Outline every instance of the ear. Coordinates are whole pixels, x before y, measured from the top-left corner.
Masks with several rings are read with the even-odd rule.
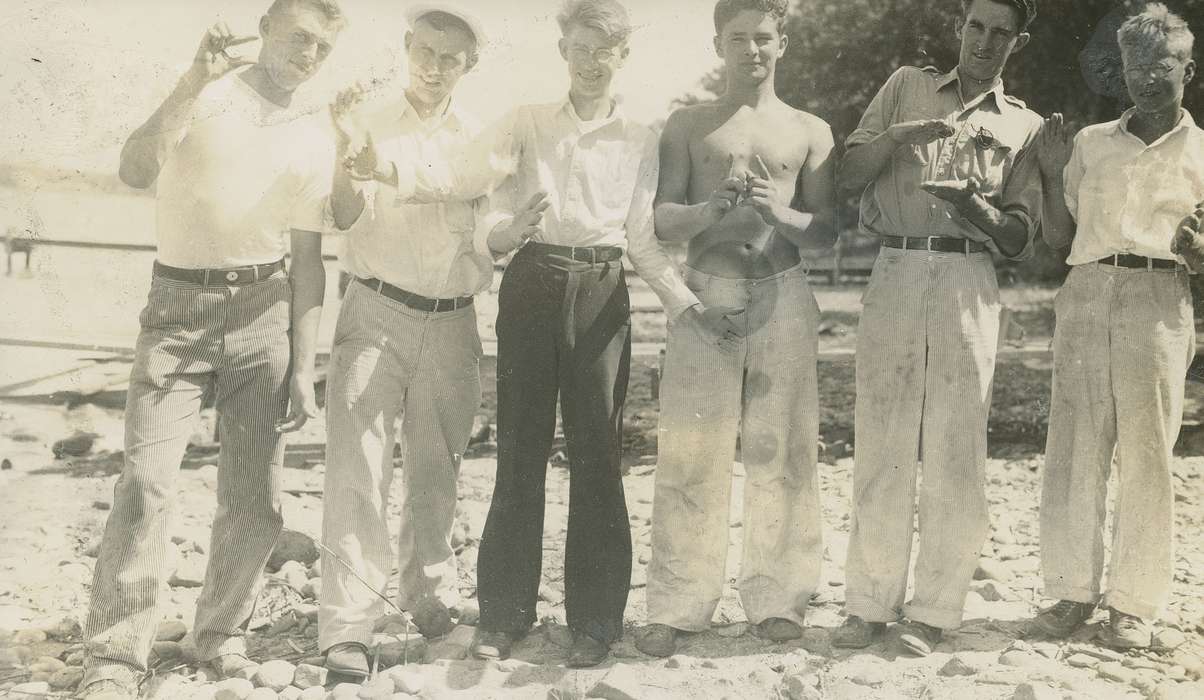
[[[1185,64],[1184,77],[1184,85],[1186,85],[1192,81],[1196,74],[1196,64],[1194,60],[1190,60]]]
[[[722,40],[722,36],[717,35],[713,37],[713,43],[716,53],[720,58],[724,58],[724,52]]]
[[[778,58],[781,58],[785,53],[789,43],[789,37],[784,34],[780,38],[780,43],[777,55]]]
[[[403,43],[407,53],[411,47],[413,35],[412,31],[407,31],[404,36]]]
[[[1011,53],[1014,54],[1020,51],[1028,44],[1031,39],[1031,35],[1027,32],[1022,32],[1017,36],[1016,41]]]
[[[265,15],[261,17],[259,24],[259,31],[261,38],[266,38],[270,31],[270,19],[268,15]]]
[[[558,46],[559,52],[563,59],[567,61],[568,59],[568,47],[567,40],[563,37],[558,40]]]

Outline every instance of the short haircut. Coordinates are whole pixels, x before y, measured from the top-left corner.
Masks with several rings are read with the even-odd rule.
[[[268,17],[298,6],[303,6],[320,11],[331,22],[342,28],[346,26],[347,20],[338,0],[274,0],[266,13]]]
[[[990,1],[1010,6],[1016,12],[1019,19],[1019,23],[1018,32],[1025,32],[1037,15],[1037,0],[990,0]],[[962,0],[963,16],[967,14],[974,0]]]
[[[568,34],[572,26],[580,26],[599,31],[605,35],[612,44],[617,44],[627,40],[632,32],[632,28],[626,8],[616,0],[567,0],[557,18],[562,34]]]
[[[432,10],[421,15],[415,19],[415,23],[423,22],[428,24],[437,31],[443,31],[454,29],[465,32],[472,40],[472,46],[468,52],[468,63],[471,68],[479,59],[480,40],[467,22],[458,16],[441,10]]]
[[[1117,35],[1118,42],[1123,49],[1146,47],[1164,42],[1173,55],[1185,61],[1192,59],[1194,36],[1186,22],[1181,17],[1171,12],[1163,3],[1150,3],[1144,7],[1143,11],[1127,19],[1118,30]]]
[[[776,18],[779,34],[784,30],[789,4],[788,0],[719,0],[716,4],[714,10],[714,22],[716,34],[722,34],[723,27],[742,11],[750,10],[763,12]]]

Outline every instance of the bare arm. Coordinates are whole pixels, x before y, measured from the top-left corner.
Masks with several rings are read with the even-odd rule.
[[[663,241],[688,241],[720,221],[726,212],[733,207],[744,187],[743,180],[736,178],[734,172],[734,157],[729,157],[727,176],[706,201],[695,204],[688,204],[688,191],[691,174],[691,166],[688,141],[690,114],[688,110],[679,110],[670,116],[660,140],[660,170],[654,212],[656,236]]]
[[[291,233],[291,245],[292,263],[290,269],[292,292],[291,316],[292,326],[292,375],[290,381],[290,408],[288,416],[276,426],[279,432],[297,431],[318,414],[314,386],[315,374],[314,369],[318,335],[325,292],[326,275],[321,250],[321,238],[320,233],[293,229]]]
[[[364,88],[358,83],[354,86],[340,91],[330,106],[330,113],[335,136],[335,158],[331,200],[331,208],[335,225],[340,230],[348,230],[362,214],[366,204],[364,190],[353,185],[351,171],[357,168],[356,158],[367,159],[375,155],[375,149],[369,149],[364,145],[356,145],[358,130],[354,127],[352,112],[363,102]],[[360,169],[373,170],[365,163]]]
[[[167,155],[178,141],[181,133],[188,125],[197,99],[206,85],[235,69],[253,62],[228,54],[226,49],[256,40],[255,36],[235,37],[224,23],[218,23],[208,30],[202,39],[191,67],[180,79],[174,90],[144,124],[134,131],[124,145],[120,156],[119,177],[125,184],[138,189],[149,188],[156,180]]]

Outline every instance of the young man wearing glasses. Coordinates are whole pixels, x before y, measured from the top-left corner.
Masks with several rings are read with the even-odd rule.
[[[965,598],[989,526],[985,485],[988,415],[1001,309],[992,252],[1016,259],[1029,255],[1041,212],[1041,182],[1031,147],[1042,119],[1006,93],[1000,76],[1009,57],[1030,40],[1026,30],[1036,13],[1036,0],[965,0],[958,67],[947,73],[908,67],[898,70],[879,91],[851,136],[838,180],[844,188],[861,191],[860,228],[881,238],[882,247],[864,297],[857,344],[856,454],[850,539],[847,561],[846,621],[832,639],[836,647],[867,647],[886,624],[906,617],[900,638],[904,652],[926,656],[939,641],[943,630],[959,626]],[[912,599],[904,606],[914,530],[917,462],[923,465],[923,486],[919,496],[919,547]]]

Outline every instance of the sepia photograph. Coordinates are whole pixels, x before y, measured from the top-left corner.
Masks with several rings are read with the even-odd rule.
[[[0,7],[0,243],[0,698],[15,700],[699,700],[1197,700],[1204,697],[1204,351],[1204,90],[1195,35],[1204,36],[1204,0],[5,0]]]

